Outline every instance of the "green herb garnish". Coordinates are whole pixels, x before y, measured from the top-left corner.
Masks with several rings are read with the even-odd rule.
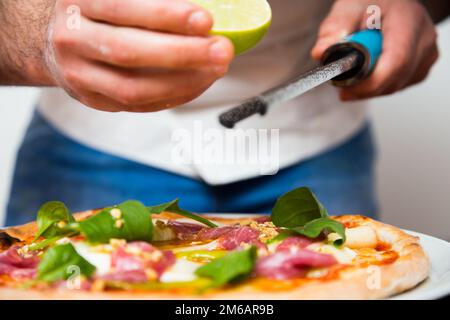
[[[49,249],[43,256],[38,268],[38,280],[53,282],[59,280],[66,280],[77,272],[82,275],[89,277],[95,272],[96,268],[85,259],[79,255],[71,243],[62,245],[58,245]]]
[[[203,266],[197,269],[195,273],[197,276],[208,278],[212,280],[211,287],[218,287],[226,284],[232,282],[242,281],[250,275],[254,267],[257,255],[257,250],[255,246],[252,246],[246,249],[238,251],[234,251]]]
[[[324,232],[335,232],[341,237],[334,242],[335,245],[342,245],[345,241],[345,227],[339,222],[328,217],[328,213],[324,206],[321,204],[311,190],[305,187],[301,187],[285,194],[278,199],[272,211],[271,219],[275,225],[305,236],[311,238],[316,238]]]
[[[330,233],[334,232],[339,235],[339,238],[333,241],[334,245],[338,246],[342,245],[345,241],[345,227],[339,222],[329,218],[319,218],[308,223],[302,227],[291,228],[291,230],[297,233],[305,236],[309,238],[316,238],[320,236],[325,230]]]
[[[214,228],[218,227],[218,226],[209,220],[200,216],[194,214],[185,210],[179,208],[178,202],[180,200],[177,199],[173,200],[173,201],[155,206],[148,207],[148,209],[151,213],[155,214],[159,214],[165,211],[175,213],[191,219],[197,221],[210,227]]]
[[[107,208],[103,210],[99,213],[87,219],[77,223],[65,205],[61,202],[50,202],[43,205],[39,211],[37,220],[39,228],[35,241],[42,237],[46,239],[38,243],[32,245],[31,250],[40,250],[52,244],[63,237],[81,234],[85,236],[90,243],[108,243],[110,239],[115,238],[130,241],[144,241],[151,242],[153,234],[153,223],[151,218],[151,214],[158,214],[164,211],[173,212],[202,223],[211,227],[217,227],[217,225],[206,219],[182,209],[178,206],[178,200],[156,206],[146,207],[139,201],[130,200],[116,206]]]
[[[151,242],[153,233],[153,224],[150,213],[147,209],[141,202],[130,200],[118,205],[118,206],[105,209],[100,213],[80,222],[79,223],[79,229],[90,243],[108,243],[110,239],[123,239],[129,241],[144,241]]]
[[[48,202],[43,205],[38,212],[37,217],[38,231],[36,235],[35,240],[41,237],[47,238],[51,238],[64,235],[71,232],[64,228],[68,224],[76,222],[69,210],[64,203],[56,201]]]

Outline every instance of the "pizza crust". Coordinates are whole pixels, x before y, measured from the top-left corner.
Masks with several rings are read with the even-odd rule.
[[[166,292],[88,292],[64,290],[23,290],[8,288],[0,288],[0,299],[159,299],[187,299],[191,300],[202,299],[264,299],[268,300],[281,299],[295,300],[302,299],[373,299],[386,298],[413,288],[427,278],[430,267],[429,261],[419,242],[418,238],[410,235],[395,227],[361,216],[340,216],[335,219],[341,222],[368,226],[375,230],[378,240],[391,246],[400,255],[393,263],[375,266],[359,267],[351,267],[340,271],[338,278],[331,280],[311,280],[295,288],[283,291],[263,290],[249,283],[225,290],[218,291],[203,295],[182,295]],[[24,241],[37,231],[34,222],[26,225],[0,231]],[[77,219],[84,219],[97,211],[89,211],[77,215]],[[178,216],[171,214],[162,214],[161,218],[174,218]],[[234,219],[233,223],[243,220]],[[380,279],[378,288],[377,286],[377,279]]]

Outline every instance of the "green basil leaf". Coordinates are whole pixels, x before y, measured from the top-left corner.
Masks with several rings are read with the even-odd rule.
[[[317,199],[313,193],[307,187],[301,187],[285,194],[278,199],[272,211],[271,219],[274,224],[279,227],[287,227],[285,228],[299,227],[303,226],[309,222],[316,219],[328,216],[327,210],[324,207]]]
[[[38,279],[43,281],[52,282],[59,280],[65,280],[72,276],[75,269],[82,275],[89,277],[95,272],[96,268],[81,256],[77,252],[71,243],[60,245],[50,248],[43,256],[38,268]]]
[[[238,251],[234,251],[203,266],[197,269],[195,273],[196,275],[212,279],[212,286],[216,287],[224,285],[228,283],[243,280],[250,275],[253,270],[255,263],[257,254],[257,250],[255,246],[251,246],[250,248]]]
[[[123,203],[115,207],[108,208],[97,214],[83,221],[79,222],[79,228],[81,232],[87,239],[91,243],[108,243],[111,238],[122,239],[129,241],[144,241],[151,242],[153,233],[153,225],[150,212],[147,209],[141,202],[131,200]],[[115,209],[120,209],[120,217],[113,217],[110,212]]]
[[[57,241],[64,237],[62,236],[54,236],[56,237],[49,238],[44,240],[40,242],[31,244],[28,249],[31,251],[35,251],[40,250],[52,245]]]
[[[64,203],[56,201],[45,203],[40,209],[37,216],[38,231],[35,240],[41,237],[50,238],[61,235],[66,234],[68,230],[64,230],[58,226],[58,223],[62,222],[66,224],[73,223],[75,222],[75,220]]]
[[[329,232],[329,233],[333,232],[337,233],[340,237],[340,239],[336,239],[333,244],[338,246],[343,244],[346,240],[345,232],[345,228],[343,224],[330,218],[320,218],[309,222],[302,227],[290,228],[290,230],[294,231],[299,234],[303,235],[309,238],[316,238],[325,231]]]
[[[153,214],[157,214],[161,213],[165,211],[175,213],[191,219],[199,222],[213,228],[218,227],[218,226],[209,220],[207,219],[187,211],[179,208],[179,201],[180,200],[177,199],[173,200],[173,201],[155,206],[148,207],[148,210]]]

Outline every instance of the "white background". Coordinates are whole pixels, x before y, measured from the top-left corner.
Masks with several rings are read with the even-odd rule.
[[[450,31],[450,21],[440,26],[440,42],[442,58],[433,70],[429,78],[425,83],[391,97],[372,100],[371,111],[376,130],[380,154],[378,169],[378,190],[381,201],[383,220],[404,227],[450,240]],[[31,113],[38,91],[31,88],[0,88],[0,222],[3,217],[15,155]]]

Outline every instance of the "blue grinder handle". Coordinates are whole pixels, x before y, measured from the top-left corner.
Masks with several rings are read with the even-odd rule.
[[[325,64],[335,61],[355,51],[359,53],[359,58],[358,65],[355,69],[341,75],[332,80],[334,84],[340,86],[350,86],[355,84],[369,76],[375,67],[378,60],[382,53],[383,41],[383,37],[380,30],[363,30],[348,36],[338,43],[327,49],[323,56],[322,63]]]

